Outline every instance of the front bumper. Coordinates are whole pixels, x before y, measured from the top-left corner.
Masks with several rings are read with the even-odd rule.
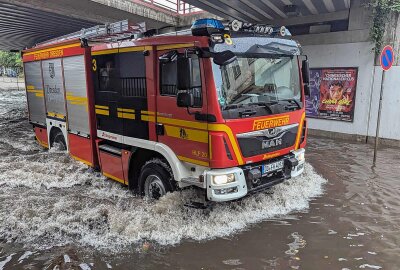
[[[229,201],[239,199],[247,195],[263,191],[288,179],[296,177],[302,174],[304,170],[304,149],[299,149],[287,155],[270,160],[266,163],[271,163],[282,160],[284,161],[284,166],[283,168],[268,174],[254,178],[254,171],[261,170],[261,166],[267,162],[261,162],[243,166],[224,169],[214,169],[206,172],[207,196],[208,200],[218,202]],[[235,181],[230,183],[217,185],[213,183],[212,178],[217,175],[226,175],[229,174],[235,174]]]

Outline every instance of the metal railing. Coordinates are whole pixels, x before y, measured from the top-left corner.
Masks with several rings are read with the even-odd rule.
[[[190,15],[199,13],[204,12],[203,10],[180,0],[132,0],[132,1],[140,3],[145,4],[150,7],[161,10],[161,11],[165,11],[178,15]]]

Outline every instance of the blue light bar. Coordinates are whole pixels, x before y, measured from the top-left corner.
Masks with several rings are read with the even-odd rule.
[[[193,35],[198,36],[208,36],[214,33],[219,33],[223,31],[224,30],[224,26],[221,21],[214,19],[199,19],[194,22],[191,28],[192,32]]]

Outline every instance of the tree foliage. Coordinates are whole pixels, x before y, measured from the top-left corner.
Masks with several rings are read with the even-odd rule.
[[[18,68],[22,67],[22,61],[19,53],[3,51],[0,51],[0,67],[14,67]]]
[[[400,0],[369,0],[368,8],[369,6],[372,11],[372,25],[370,30],[370,34],[371,38],[375,44],[375,52],[378,53],[382,47],[386,26],[389,20],[392,13],[400,13]]]

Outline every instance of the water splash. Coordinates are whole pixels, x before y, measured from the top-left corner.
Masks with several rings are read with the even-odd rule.
[[[23,91],[10,94],[20,96],[7,103],[0,113],[0,123],[2,131],[0,135],[0,191],[0,238],[40,249],[71,244],[110,250],[115,252],[149,240],[159,245],[175,245],[186,239],[202,241],[219,237],[228,237],[247,228],[252,224],[308,208],[311,199],[322,194],[322,185],[327,181],[319,176],[310,165],[306,164],[304,176],[293,179],[274,187],[271,194],[259,194],[244,199],[238,202],[218,204],[210,213],[187,208],[183,205],[197,195],[194,190],[186,190],[167,195],[156,202],[148,202],[135,196],[124,187],[107,179],[87,166],[73,160],[63,152],[42,150],[33,139],[33,134],[24,113],[12,115],[15,108],[23,111],[24,101]],[[0,90],[0,99],[6,96]]]

